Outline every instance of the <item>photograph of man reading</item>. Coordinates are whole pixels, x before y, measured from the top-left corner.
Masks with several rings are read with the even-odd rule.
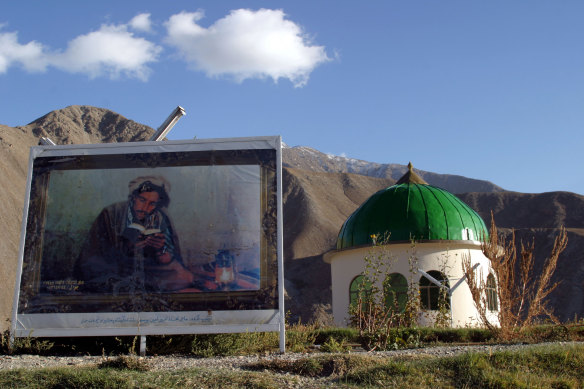
[[[31,203],[30,238],[26,241],[19,309],[26,313],[49,312],[124,311],[141,304],[142,309],[149,310],[227,308],[226,297],[240,304],[273,304],[273,288],[277,269],[268,240],[275,243],[270,216],[272,212],[262,194],[262,171],[259,165],[227,165],[201,165],[72,169],[58,168],[38,175]]]
[[[141,176],[130,181],[128,187],[128,200],[112,204],[104,208],[94,221],[75,265],[74,272],[75,278],[83,282],[82,290],[88,292],[121,294],[141,291],[154,292],[172,292],[191,287],[194,281],[194,276],[185,266],[181,257],[179,242],[170,219],[165,212],[170,202],[170,184],[163,176]]]

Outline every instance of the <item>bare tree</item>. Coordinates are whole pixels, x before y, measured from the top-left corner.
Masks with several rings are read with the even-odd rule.
[[[511,337],[514,331],[535,323],[535,321],[547,317],[559,325],[559,321],[555,316],[546,299],[549,295],[560,283],[552,281],[552,277],[556,269],[559,256],[565,249],[568,241],[565,228],[561,227],[555,239],[551,254],[544,262],[541,272],[538,276],[534,275],[534,244],[533,240],[525,246],[521,241],[521,253],[517,255],[515,232],[513,230],[508,241],[500,235],[495,224],[493,215],[491,212],[491,226],[488,239],[484,237],[482,245],[482,250],[485,256],[490,259],[491,267],[497,282],[496,292],[498,299],[498,326],[489,320],[487,288],[483,275],[474,271],[471,265],[471,260],[468,255],[463,258],[462,267],[481,321],[487,328],[500,331],[500,337],[505,338]]]

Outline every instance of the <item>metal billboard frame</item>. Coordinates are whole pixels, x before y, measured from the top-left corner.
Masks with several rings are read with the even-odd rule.
[[[89,145],[48,145],[32,147],[30,153],[23,218],[19,248],[19,262],[14,296],[11,334],[16,337],[115,336],[132,335],[141,336],[143,341],[146,335],[192,334],[246,332],[280,332],[280,351],[285,352],[284,272],[283,259],[282,157],[282,144],[280,136],[263,137],[200,139],[185,141],[158,141]],[[23,313],[21,290],[25,256],[30,245],[31,217],[31,196],[35,190],[33,173],[36,161],[65,161],[70,164],[75,164],[77,160],[94,157],[98,160],[106,160],[111,156],[116,160],[129,155],[174,155],[184,153],[207,157],[248,154],[253,155],[261,150],[270,150],[274,155],[275,204],[270,204],[276,214],[275,222],[276,238],[274,242],[277,266],[275,302],[267,309],[250,309],[251,304],[242,303],[243,309],[192,310],[102,312],[39,312]],[[188,302],[188,293],[180,301]],[[224,164],[229,165],[229,156]],[[237,298],[238,292],[232,292]]]

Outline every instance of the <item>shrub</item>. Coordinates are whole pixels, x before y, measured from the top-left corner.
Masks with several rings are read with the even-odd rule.
[[[303,352],[307,350],[312,347],[315,343],[316,337],[316,324],[302,324],[299,322],[289,326],[286,332],[286,350],[290,352]]]
[[[358,342],[359,336],[359,332],[354,328],[342,328],[330,327],[332,328],[317,329],[314,331],[315,339],[315,344],[322,344],[328,340],[329,338],[333,338],[337,341],[341,342],[342,341],[355,343]]]
[[[150,366],[146,360],[140,358],[135,355],[131,355],[127,356],[120,356],[113,358],[107,358],[98,364],[98,368],[110,368],[122,370],[146,371],[150,370]]]
[[[366,269],[360,277],[355,301],[350,302],[349,310],[351,324],[359,330],[359,335],[362,346],[368,350],[384,350],[407,347],[417,343],[416,338],[398,336],[391,331],[395,328],[415,326],[420,309],[420,302],[417,288],[408,287],[406,297],[401,306],[395,293],[395,285],[390,285],[391,279],[387,275],[391,274],[391,266],[396,259],[388,250],[386,246],[389,239],[389,235],[381,236],[375,234],[370,236],[374,245],[364,259]],[[417,257],[415,251],[415,243],[412,242],[411,253],[408,258],[410,274],[409,286],[413,285],[413,278],[417,272]]]
[[[334,337],[329,337],[325,343],[323,343],[320,349],[321,351],[326,352],[336,353],[347,352],[351,350],[351,347],[345,343],[345,340],[341,340],[339,343]]]
[[[409,348],[417,348],[421,346],[421,342],[420,331],[416,328],[392,328],[388,331],[372,332],[365,332],[360,337],[361,346],[366,350],[370,351],[377,350],[395,350]]]
[[[54,344],[52,341],[41,338],[36,338],[31,336],[19,338],[14,338],[13,344],[11,344],[10,333],[8,329],[0,335],[0,353],[5,354],[34,354],[43,355],[53,348]]]
[[[278,333],[259,333],[237,333],[215,334],[209,334],[197,335],[193,337],[190,351],[193,355],[202,357],[223,356],[247,354],[259,353],[276,350],[278,349]]]

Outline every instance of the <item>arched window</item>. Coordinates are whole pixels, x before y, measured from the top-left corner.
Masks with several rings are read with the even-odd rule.
[[[406,278],[402,274],[398,273],[392,273],[387,276],[384,284],[385,302],[386,306],[390,309],[397,309],[398,312],[404,312],[407,301],[408,295],[408,284]]]
[[[350,305],[353,305],[357,303],[359,298],[359,294],[361,291],[361,297],[364,299],[370,297],[372,288],[371,282],[363,275],[358,275],[351,281],[349,291]]]
[[[498,311],[498,303],[497,290],[495,278],[493,274],[489,274],[487,278],[486,286],[485,290],[487,299],[487,307],[489,311]]]
[[[427,310],[439,310],[439,303],[441,298],[444,299],[445,306],[450,310],[450,304],[449,297],[445,290],[441,293],[440,291],[440,287],[423,275],[419,282],[421,308]],[[444,274],[438,271],[429,271],[428,275],[438,281],[447,288],[449,288],[449,284],[447,279]]]

